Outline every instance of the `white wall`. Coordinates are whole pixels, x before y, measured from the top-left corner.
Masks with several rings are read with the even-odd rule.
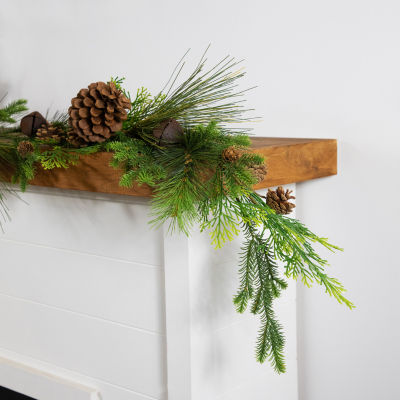
[[[152,230],[148,224],[149,201],[137,198],[40,188],[32,188],[23,195],[28,205],[12,197],[10,204],[14,211],[13,219],[0,239],[0,357],[19,363],[42,374],[49,373],[66,380],[93,388],[100,392],[102,400],[147,400],[165,399],[166,385],[166,366],[163,252],[163,230]],[[17,389],[32,397],[45,400],[44,396],[33,396],[23,384]],[[0,386],[6,386],[10,383],[0,370]]]
[[[127,77],[127,86],[133,89],[143,84],[154,91],[161,87],[176,61],[189,46],[196,57],[209,42],[213,43],[209,59],[228,53],[244,58],[248,73],[245,83],[259,85],[258,90],[249,95],[250,103],[264,119],[256,128],[257,135],[311,137],[335,137],[339,139],[339,176],[298,185],[298,217],[316,231],[326,235],[347,249],[344,254],[329,257],[333,264],[332,273],[342,279],[358,307],[353,313],[338,306],[316,289],[302,290],[299,310],[300,388],[302,400],[396,399],[400,397],[396,376],[400,354],[397,285],[399,278],[399,261],[395,253],[398,239],[399,214],[396,205],[400,193],[396,184],[399,172],[400,92],[400,3],[394,0],[339,0],[332,2],[314,0],[262,1],[242,2],[234,0],[191,2],[181,0],[161,1],[98,1],[2,0],[0,6],[0,90],[7,89],[10,97],[23,96],[29,98],[31,108],[43,111],[51,104],[53,110],[67,107],[69,99],[82,87],[95,80],[106,79],[113,74]]]

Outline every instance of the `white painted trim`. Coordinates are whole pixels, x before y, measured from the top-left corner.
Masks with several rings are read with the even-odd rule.
[[[0,385],[20,393],[34,398],[38,400],[101,400],[96,389],[85,386],[79,383],[73,382],[22,363],[6,358],[0,356]]]

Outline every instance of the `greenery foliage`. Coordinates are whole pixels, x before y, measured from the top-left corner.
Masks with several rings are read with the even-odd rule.
[[[283,330],[274,312],[273,303],[287,286],[286,278],[300,279],[307,287],[315,283],[322,286],[329,295],[350,308],[355,307],[344,295],[344,289],[340,282],[326,274],[327,261],[318,254],[314,247],[320,245],[332,251],[342,250],[315,234],[297,220],[278,214],[268,206],[263,198],[251,189],[256,180],[252,173],[252,167],[263,164],[265,159],[251,152],[247,128],[243,128],[242,122],[251,121],[242,102],[243,90],[238,90],[238,80],[244,75],[233,58],[225,58],[212,68],[205,69],[206,60],[204,54],[195,70],[181,83],[177,84],[184,65],[183,58],[178,64],[164,89],[153,97],[145,87],[138,89],[134,98],[123,87],[123,78],[111,78],[115,84],[131,101],[131,108],[120,132],[104,143],[74,149],[66,142],[47,141],[45,144],[37,138],[32,139],[0,129],[0,170],[14,170],[13,183],[19,183],[23,191],[34,176],[39,163],[44,169],[63,168],[78,164],[80,156],[101,151],[113,152],[111,167],[123,169],[119,185],[130,188],[134,183],[150,185],[155,193],[152,202],[152,225],[169,224],[170,231],[179,231],[189,235],[193,226],[198,225],[202,231],[210,232],[212,245],[219,248],[243,231],[245,237],[239,267],[239,288],[234,298],[235,307],[240,314],[248,308],[260,317],[261,323],[256,345],[256,357],[259,362],[269,361],[279,374],[285,371]],[[173,118],[182,124],[185,133],[172,142],[162,142],[152,134],[160,122]],[[15,117],[25,110],[26,100],[18,100],[0,110],[0,123],[15,123]],[[51,119],[52,124],[67,133],[70,128],[67,114],[57,113]],[[0,211],[4,217],[9,214],[3,199],[10,189],[4,183],[0,188]],[[17,149],[21,141],[30,141],[33,150],[26,154],[20,154]],[[235,160],[224,158],[224,150],[232,147],[241,153]]]
[[[232,127],[232,123],[249,121],[253,119],[245,116],[246,112],[251,110],[244,108],[242,97],[248,89],[244,90],[238,90],[238,80],[244,76],[244,72],[236,69],[240,63],[233,58],[227,56],[210,69],[206,70],[205,52],[200,61],[192,73],[182,83],[177,84],[185,65],[184,58],[178,63],[163,90],[153,97],[146,88],[139,88],[132,102],[132,108],[124,125],[124,131],[132,136],[136,136],[155,145],[154,138],[151,133],[158,124],[168,118],[174,118],[183,124],[187,130],[200,125],[206,125],[211,121],[217,122],[221,129],[228,129],[229,123],[229,131],[247,131],[249,129]],[[117,78],[112,78],[118,87],[122,88],[123,79]],[[128,98],[131,98],[129,92],[124,91]]]
[[[154,149],[141,140],[126,137],[121,141],[113,141],[107,144],[106,149],[114,153],[111,165],[116,168],[123,167],[125,172],[120,179],[120,185],[124,187],[132,187],[133,183],[145,184],[153,186],[165,177],[165,172],[163,168],[155,163],[154,154]]]
[[[155,196],[153,202],[153,212],[154,218],[152,223],[157,225],[170,220],[170,231],[177,229],[188,234],[194,223],[202,221],[203,228],[213,228],[214,232],[218,231],[220,234],[214,233],[215,242],[219,247],[226,239],[235,223],[230,218],[228,212],[216,221],[208,219],[209,210],[226,209],[229,205],[225,200],[227,192],[238,196],[248,191],[254,179],[247,168],[252,164],[264,162],[261,156],[249,154],[239,159],[235,165],[223,159],[221,155],[224,149],[231,146],[243,148],[249,147],[250,142],[246,135],[230,135],[218,128],[214,121],[205,126],[201,125],[188,129],[180,142],[165,149],[161,149],[156,152],[156,162],[164,167],[166,171],[166,178],[155,186]]]
[[[351,309],[355,307],[344,295],[345,289],[336,279],[328,276],[325,272],[327,261],[319,256],[312,245],[319,244],[332,251],[341,249],[329,243],[327,239],[318,237],[297,220],[278,214],[266,205],[261,196],[255,193],[251,193],[235,200],[238,212],[241,217],[246,240],[243,249],[240,268],[240,284],[238,292],[234,298],[234,302],[238,312],[243,313],[251,301],[250,312],[261,315],[261,326],[256,347],[256,354],[258,362],[264,362],[267,358],[278,373],[286,371],[283,356],[284,339],[281,326],[276,320],[272,307],[273,300],[279,297],[283,289],[287,288],[287,284],[278,273],[278,268],[275,260],[281,260],[285,277],[296,279],[300,277],[305,285],[310,286],[315,283],[323,286],[326,292]]]
[[[9,142],[5,142],[1,140],[9,131],[12,131],[16,128],[9,127],[8,124],[15,124],[19,116],[27,110],[26,103],[27,105],[27,100],[19,99],[9,103],[4,107],[0,108],[0,229],[2,226],[2,222],[9,219],[9,211],[6,202],[7,196],[11,194],[16,195],[14,191],[10,187],[7,182],[7,176],[4,175],[3,171],[7,171],[12,167],[14,159],[13,155],[14,151],[14,147]],[[0,102],[1,104],[5,97],[4,95]]]
[[[16,119],[14,118],[18,118],[21,114],[27,110],[26,103],[27,105],[27,100],[21,99],[19,99],[11,102],[4,107],[0,109],[0,125],[3,123],[8,124],[12,124],[16,123]]]

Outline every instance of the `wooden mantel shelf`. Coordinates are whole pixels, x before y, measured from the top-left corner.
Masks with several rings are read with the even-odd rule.
[[[265,156],[268,169],[266,179],[254,188],[258,189],[298,182],[337,174],[337,142],[333,139],[302,139],[253,137],[252,146],[253,151]],[[118,183],[122,172],[109,166],[112,153],[98,153],[91,155],[83,156],[77,166],[72,166],[67,169],[55,169],[48,171],[38,168],[36,178],[30,182],[32,185],[58,188],[147,197],[152,196],[152,190],[146,185],[140,186],[136,185],[130,189],[121,188]]]

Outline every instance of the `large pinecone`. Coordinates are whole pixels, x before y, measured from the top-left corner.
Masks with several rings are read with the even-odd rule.
[[[266,200],[267,205],[273,209],[279,214],[289,214],[296,205],[288,201],[296,198],[290,194],[293,192],[290,190],[284,190],[282,186],[280,186],[275,190],[268,189]]]
[[[91,83],[86,90],[86,88],[80,90],[76,97],[71,100],[72,105],[69,109],[70,120],[74,133],[86,142],[102,142],[109,138],[116,132],[122,128],[122,122],[127,119],[127,109],[131,109],[131,104],[128,98],[119,90],[118,90],[113,82],[105,83],[103,82]]]

